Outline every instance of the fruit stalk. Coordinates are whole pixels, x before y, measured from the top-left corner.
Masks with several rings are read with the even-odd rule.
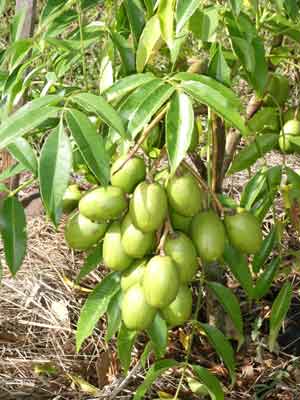
[[[157,115],[152,121],[150,124],[145,127],[143,132],[139,139],[136,143],[132,149],[128,154],[127,158],[124,161],[119,167],[119,168],[114,171],[113,175],[120,171],[126,164],[137,152],[143,143],[147,138],[151,132],[151,131],[164,117],[169,107],[168,103]]]

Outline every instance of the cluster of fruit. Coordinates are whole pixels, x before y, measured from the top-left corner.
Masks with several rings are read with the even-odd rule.
[[[198,256],[204,264],[221,259],[227,238],[232,244],[245,253],[256,253],[260,248],[262,240],[262,233],[258,222],[254,216],[247,212],[226,216],[224,221],[212,210],[205,210],[207,198],[192,173],[186,169],[181,170],[171,178],[161,182],[146,182],[146,168],[143,158],[133,157],[124,164],[124,156],[113,164],[111,171],[111,185],[90,190],[80,199],[77,211],[70,215],[65,230],[65,238],[70,247],[79,250],[85,250],[96,244],[103,238],[103,261],[107,268],[121,273],[121,287],[123,291],[121,310],[123,322],[129,330],[145,330],[152,322],[158,309],[170,327],[182,324],[189,319],[192,309],[192,293],[189,286],[198,268]],[[66,193],[65,200],[70,205],[70,196]]]

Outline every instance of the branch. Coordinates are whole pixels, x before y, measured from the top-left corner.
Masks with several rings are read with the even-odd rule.
[[[222,192],[223,170],[223,165],[224,161],[226,140],[225,125],[221,118],[216,115],[213,112],[212,117],[212,150],[213,148],[212,155],[212,191],[218,193]]]

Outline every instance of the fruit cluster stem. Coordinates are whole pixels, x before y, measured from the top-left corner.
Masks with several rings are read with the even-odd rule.
[[[132,157],[136,154],[140,147],[147,138],[151,132],[154,127],[163,119],[169,107],[168,103],[157,115],[152,121],[150,124],[145,127],[141,136],[132,149],[129,153],[127,157],[124,161],[120,166],[119,168],[114,171],[113,175],[120,171]]]

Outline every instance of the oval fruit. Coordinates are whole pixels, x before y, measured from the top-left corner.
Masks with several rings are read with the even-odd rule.
[[[153,247],[155,240],[155,232],[144,232],[140,230],[133,224],[129,212],[125,217],[123,221],[121,226],[122,236],[122,245],[126,253],[130,256],[136,258],[141,258],[150,253]]]
[[[186,285],[182,285],[179,289],[176,297],[174,301],[168,306],[162,310],[162,314],[164,318],[169,326],[173,327],[184,324],[190,317],[192,312],[192,293],[190,289]]]
[[[118,169],[123,163],[127,159],[127,155],[116,160],[112,166],[111,171],[111,185],[121,188],[124,192],[131,193],[134,189],[138,183],[145,179],[146,172],[146,168],[145,163],[143,159],[139,157],[133,157],[129,160],[126,163],[122,168],[122,169],[115,173]]]
[[[171,206],[176,212],[184,216],[191,217],[195,215],[202,209],[203,197],[203,193],[198,184],[195,178],[189,173],[186,173],[181,176],[175,176],[170,179],[167,187],[168,199]]]
[[[145,271],[148,260],[144,259],[143,260],[139,260],[135,262],[122,274],[121,281],[121,287],[124,292],[130,288],[128,287],[130,287],[138,283],[142,283],[143,276]]]
[[[225,243],[225,229],[223,224],[220,218],[212,211],[207,211],[198,214],[193,220],[191,229],[192,233],[192,238],[195,245],[197,249],[198,254],[204,262],[212,262],[218,260],[222,255],[224,251]]]
[[[187,233],[185,234],[189,234],[190,232],[192,220],[192,217],[188,217],[181,215],[177,213],[173,210],[171,208],[170,212],[170,216],[172,227],[176,230],[177,230]]]
[[[82,196],[82,194],[78,186],[79,185],[74,184],[69,186],[64,194],[63,199],[63,211],[64,213],[68,213],[72,212],[75,208],[77,208],[79,201]]]
[[[287,121],[284,125],[282,129],[284,134],[287,135],[292,135],[299,136],[300,134],[300,121],[296,120],[297,119],[294,119]]]
[[[144,275],[142,285],[147,303],[152,306],[158,308],[163,308],[169,305],[176,297],[179,287],[179,277],[176,265],[170,256],[154,256],[148,263]]]
[[[176,264],[180,279],[181,283],[186,283],[190,282],[193,278],[196,272],[198,267],[197,258],[197,253],[193,243],[191,239],[182,232],[176,232],[175,234],[167,237],[164,248],[166,255],[170,256]]]
[[[130,256],[126,254],[123,248],[121,241],[121,228],[120,223],[114,222],[109,228],[104,237],[103,246],[103,259],[106,266],[110,269],[116,271],[123,271],[129,267],[133,260]]]
[[[79,210],[81,214],[94,221],[100,221],[98,222],[119,218],[123,212],[127,207],[127,201],[124,192],[119,188],[111,186],[105,187],[100,187],[89,192],[80,200],[79,205]]]
[[[293,144],[290,139],[293,137],[290,135],[280,135],[278,142],[280,148],[282,152],[284,152],[288,154],[290,154],[294,152],[295,148]]]
[[[240,213],[233,216],[226,216],[224,220],[229,239],[232,244],[240,251],[249,254],[254,254],[258,252],[261,247],[263,238],[262,237],[262,233],[258,219],[254,215],[247,211]]]
[[[123,297],[121,307],[121,311],[122,319],[126,327],[131,330],[135,330],[140,331],[148,328],[151,324],[155,316],[156,312],[155,308],[147,304],[144,293],[142,287],[138,284],[137,284],[130,287],[125,293]]]
[[[166,194],[162,186],[157,183],[153,183],[141,182],[134,191],[130,206],[130,214],[132,221],[136,227],[144,232],[149,232],[154,231],[161,227],[167,215],[167,211],[168,207]]]
[[[70,216],[65,227],[65,238],[69,246],[74,249],[79,250],[85,250],[89,248],[93,245],[97,243],[104,235],[107,228],[107,223],[98,224],[91,221],[77,211]]]

